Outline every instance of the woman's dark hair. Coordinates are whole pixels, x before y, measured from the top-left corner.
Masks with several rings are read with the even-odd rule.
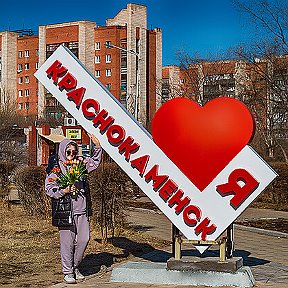
[[[75,149],[76,150],[78,151],[78,145],[75,143],[72,142],[70,143],[66,146],[66,150],[68,146],[73,146]]]

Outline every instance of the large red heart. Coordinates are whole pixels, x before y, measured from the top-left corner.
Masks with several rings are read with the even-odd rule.
[[[178,167],[201,191],[205,189],[210,182],[214,179],[241,150],[248,143],[252,136],[254,131],[254,123],[252,115],[246,106],[241,102],[235,99],[226,97],[221,97],[210,101],[206,105],[202,107],[193,101],[185,98],[175,98],[162,105],[155,115],[152,121],[152,135],[155,142],[162,150]]]

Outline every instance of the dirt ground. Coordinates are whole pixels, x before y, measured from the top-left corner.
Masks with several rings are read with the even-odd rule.
[[[58,232],[57,228],[52,227],[50,219],[42,219],[27,216],[20,205],[12,205],[10,210],[0,202],[0,265],[0,286],[11,287],[46,287],[63,281],[60,262]],[[105,247],[101,243],[99,229],[95,228],[91,222],[91,239],[88,245],[82,267],[85,275],[90,275],[98,272],[102,264],[109,268],[114,262],[119,262],[132,256],[137,256],[152,251],[156,248],[161,248],[168,245],[168,242],[158,240],[142,233],[126,229],[121,231],[121,236],[117,237],[112,240]]]

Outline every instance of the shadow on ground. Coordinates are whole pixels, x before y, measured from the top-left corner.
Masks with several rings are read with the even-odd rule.
[[[143,232],[148,231],[150,231],[153,227],[154,229],[154,226],[140,225],[130,225],[129,227],[135,231]]]
[[[270,263],[270,261],[263,259],[257,258],[250,255],[252,254],[248,251],[244,250],[236,250],[233,252],[233,256],[236,257],[242,257],[243,259],[243,265],[252,267],[253,266],[263,265],[269,263]],[[219,257],[219,250],[211,250],[213,249],[205,251],[202,255],[196,250],[184,250],[182,253],[183,256],[193,256],[202,258],[209,257]]]
[[[112,254],[114,253],[103,252],[96,254],[92,253],[85,256],[79,268],[83,274],[87,276],[98,273],[101,269],[105,269],[110,267],[114,263],[119,262],[125,260],[129,257],[140,257],[147,260],[155,262],[162,262],[156,260],[159,254],[159,260],[165,259],[169,259],[172,255],[170,253],[156,249],[148,243],[138,243],[124,237],[115,237],[107,240],[115,247],[121,248],[122,253]],[[94,241],[101,242],[101,239],[94,239]],[[155,254],[155,257],[151,257]]]
[[[80,268],[84,275],[90,275],[98,273],[104,266],[104,270],[112,266],[113,263],[118,262],[125,260],[130,256],[138,257],[152,262],[167,262],[168,259],[172,257],[172,254],[168,251],[156,249],[149,244],[145,243],[138,243],[124,237],[117,237],[109,239],[109,242],[115,246],[122,249],[122,253],[118,254],[103,252],[96,254],[88,254],[83,260],[81,264]],[[254,266],[263,265],[271,262],[264,259],[253,257],[249,251],[241,250],[237,250],[232,254],[236,257],[243,257],[243,264],[250,267]],[[208,250],[201,255],[198,250],[193,249],[189,250],[182,250],[182,256],[192,256],[201,258],[210,257],[219,257],[219,250]],[[94,240],[100,242],[100,239],[96,239]]]

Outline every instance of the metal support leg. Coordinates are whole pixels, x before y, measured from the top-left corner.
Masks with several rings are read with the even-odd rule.
[[[175,260],[180,260],[182,255],[181,254],[181,236],[177,235],[175,238],[175,254],[174,256]]]
[[[220,243],[219,246],[220,258],[220,262],[225,262],[226,260],[226,238],[222,238]]]
[[[226,254],[228,259],[233,257],[234,245],[234,235],[233,222],[232,224],[228,226],[227,231],[227,249]]]
[[[175,240],[178,235],[179,237],[179,230],[176,226],[172,224],[172,255],[175,255]]]

